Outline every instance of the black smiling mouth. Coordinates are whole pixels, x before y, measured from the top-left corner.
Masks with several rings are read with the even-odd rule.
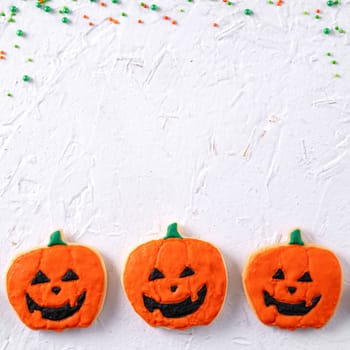
[[[321,294],[313,298],[310,306],[306,306],[306,302],[304,301],[300,302],[296,304],[291,304],[277,301],[275,298],[273,298],[265,289],[263,293],[264,295],[264,301],[266,306],[275,305],[279,313],[284,315],[297,316],[302,316],[307,314],[308,313],[317,305],[321,298]]]
[[[186,316],[193,313],[198,310],[203,303],[205,299],[207,292],[207,288],[205,284],[197,293],[198,297],[197,301],[192,301],[190,296],[183,301],[178,303],[162,304],[157,302],[152,298],[148,297],[143,294],[143,298],[144,304],[146,308],[149,312],[153,312],[155,309],[159,309],[164,317],[171,318],[178,318]]]
[[[28,293],[26,293],[26,300],[28,308],[30,313],[32,313],[36,310],[41,312],[43,318],[54,321],[59,321],[69,317],[73,315],[79,311],[85,300],[86,294],[84,290],[79,296],[76,301],[75,306],[70,306],[69,302],[60,307],[43,307],[39,305],[32,299]]]

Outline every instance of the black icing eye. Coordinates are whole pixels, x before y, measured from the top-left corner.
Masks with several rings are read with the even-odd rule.
[[[282,269],[278,269],[272,277],[274,279],[284,280],[285,279],[284,272],[283,273]]]
[[[296,281],[303,282],[311,282],[313,281],[309,273],[310,272],[306,272]]]
[[[158,279],[164,278],[165,277],[163,273],[156,268],[155,268],[151,271],[151,275],[150,273],[148,280],[151,281]]]
[[[61,279],[61,281],[68,281],[79,280],[79,277],[78,276],[73,270],[69,269],[67,271]]]
[[[50,280],[40,269],[36,274],[31,282],[31,285],[33,285],[41,283],[45,283],[50,282]]]
[[[181,271],[180,278],[183,278],[189,276],[194,275],[194,272],[190,267],[186,266],[182,272]]]

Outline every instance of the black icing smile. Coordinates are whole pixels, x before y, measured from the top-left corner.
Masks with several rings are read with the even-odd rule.
[[[318,303],[321,298],[321,294],[313,298],[310,306],[306,306],[306,302],[304,301],[300,302],[296,304],[291,304],[277,301],[275,298],[273,298],[265,289],[263,293],[264,295],[264,301],[266,306],[275,305],[279,313],[284,315],[297,316],[301,316],[305,315],[311,311]]]
[[[143,294],[143,298],[144,304],[146,308],[149,312],[153,312],[155,309],[159,309],[164,317],[171,318],[178,318],[186,316],[193,313],[198,310],[203,303],[206,296],[207,290],[206,284],[197,292],[198,298],[196,301],[192,301],[190,296],[183,301],[178,303],[162,304],[157,302],[152,298],[148,297]]]
[[[70,306],[69,302],[60,307],[43,307],[39,305],[32,299],[28,293],[26,293],[26,300],[28,308],[30,313],[32,313],[36,310],[41,312],[43,318],[54,321],[59,321],[69,317],[73,315],[79,311],[85,300],[86,293],[85,291],[80,294],[76,301],[75,306]]]

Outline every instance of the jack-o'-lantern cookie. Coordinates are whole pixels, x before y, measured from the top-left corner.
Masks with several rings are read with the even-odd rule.
[[[313,245],[305,245],[301,238],[300,230],[296,229],[290,233],[290,239],[289,244],[279,244],[264,248],[254,253],[249,259],[243,273],[243,283],[248,300],[258,317],[264,324],[292,330],[311,327],[318,328],[324,326],[334,313],[341,294],[342,284],[342,275],[340,263],[334,253],[327,249]]]
[[[24,253],[15,258],[8,270],[7,277],[7,294],[11,304],[24,324],[33,329],[38,329],[62,331],[67,328],[88,327],[97,316],[103,304],[106,290],[106,276],[105,267],[102,259],[96,251],[85,246],[74,244],[68,244],[62,240],[60,231],[56,231],[51,235],[48,247],[38,248]]]
[[[207,325],[218,315],[224,302],[227,284],[227,276],[224,261],[219,250],[210,243],[197,239],[181,237],[177,229],[177,223],[172,223],[168,228],[166,236],[162,239],[150,241],[139,246],[131,252],[125,265],[122,280],[126,294],[135,311],[148,323],[152,326],[160,326],[177,329],[183,329],[198,325]]]

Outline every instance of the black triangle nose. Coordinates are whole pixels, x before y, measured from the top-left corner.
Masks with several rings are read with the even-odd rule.
[[[171,286],[170,287],[171,291],[174,292],[177,290],[178,286],[177,285],[173,285]]]
[[[294,294],[295,293],[297,288],[296,287],[288,286],[287,288],[290,294]]]
[[[56,286],[55,287],[51,287],[53,288],[51,289],[53,293],[57,295],[61,290],[61,288]]]

